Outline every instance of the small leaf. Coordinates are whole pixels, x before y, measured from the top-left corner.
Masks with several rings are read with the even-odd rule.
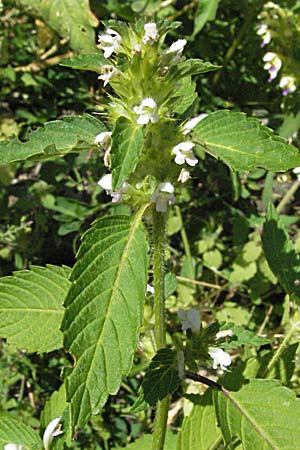
[[[108,60],[99,52],[98,53],[94,53],[82,54],[69,59],[66,59],[59,62],[61,66],[69,67],[78,70],[86,70],[93,71],[99,73],[103,65],[108,64]]]
[[[30,270],[19,271],[14,273],[14,276],[0,278],[0,335],[8,339],[8,342],[31,352],[48,352],[62,347],[63,336],[60,330],[61,323],[64,311],[63,304],[68,292],[71,283],[68,281],[69,269],[65,267],[61,268],[56,266],[48,265],[45,267],[32,266]]]
[[[216,158],[220,159],[228,165],[232,170],[247,171],[259,166],[271,171],[285,171],[294,167],[300,166],[300,152],[294,147],[286,143],[283,138],[274,135],[270,129],[262,125],[257,119],[248,117],[242,113],[224,110],[214,112],[210,114],[198,123],[194,130],[194,142],[196,142],[207,152]]]
[[[211,21],[215,19],[218,6],[220,2],[220,0],[198,0],[198,6],[194,19],[194,27],[193,36],[196,36],[202,29],[208,21]]]
[[[73,269],[71,277],[73,284],[65,303],[66,311],[62,327],[65,334],[65,345],[74,357],[76,362],[72,371],[66,381],[67,393],[67,400],[71,402],[72,415],[75,427],[82,428],[89,419],[90,415],[104,405],[109,394],[115,394],[119,388],[123,377],[129,372],[137,344],[139,328],[142,322],[142,314],[146,288],[148,259],[147,254],[148,249],[145,232],[141,223],[144,207],[134,217],[122,216],[115,216],[103,218],[95,222],[85,234],[77,256],[78,260]]]
[[[146,373],[142,386],[144,394],[144,398],[149,405],[153,405],[159,400],[161,400],[169,394],[171,394],[176,390],[180,383],[180,380],[178,376],[176,353],[168,348],[164,348],[159,350],[152,360]]]
[[[272,204],[270,204],[268,209],[267,218],[263,228],[262,243],[264,252],[268,263],[272,271],[278,279],[286,293],[300,299],[300,263],[299,258],[295,251],[292,243],[285,228],[281,223],[280,218]]]
[[[17,138],[7,141],[0,141],[0,166],[7,164],[29,159],[30,158],[39,159],[52,158],[56,156],[61,156],[67,153],[92,148],[96,148],[94,141],[96,135],[105,130],[104,124],[87,113],[82,116],[70,116],[63,119],[45,123],[44,127],[41,127],[31,133],[27,142],[22,142]]]
[[[24,449],[35,450],[40,450],[42,447],[42,443],[37,433],[30,427],[14,417],[11,413],[0,411],[0,445],[2,449],[6,444],[13,443],[17,445],[22,445]]]
[[[269,450],[299,450],[300,434],[299,422],[300,412],[300,401],[292,391],[282,386],[275,380],[254,379],[244,386],[237,392],[230,392],[226,391],[226,395],[219,391],[214,391],[214,400],[218,421],[226,444],[229,445],[233,436],[237,436],[241,441],[243,450],[256,450],[260,449]]]
[[[131,174],[134,170],[137,164],[142,151],[143,143],[143,128],[139,125],[135,124],[124,117],[120,117],[117,121],[112,136],[112,147],[111,151],[112,167],[113,190],[118,190],[122,184]]]

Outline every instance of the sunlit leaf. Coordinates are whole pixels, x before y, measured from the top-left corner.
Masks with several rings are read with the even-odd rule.
[[[1,410],[0,415],[0,444],[2,449],[5,445],[11,443],[18,445],[22,445],[24,449],[35,450],[40,450],[42,447],[42,443],[39,436],[37,432],[30,427],[14,417],[12,414]]]

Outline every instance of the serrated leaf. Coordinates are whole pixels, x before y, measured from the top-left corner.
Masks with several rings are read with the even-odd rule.
[[[233,436],[237,436],[241,441],[243,450],[299,450],[300,434],[299,420],[300,414],[300,401],[290,389],[281,386],[276,380],[253,379],[236,392],[227,392],[226,396],[220,392],[214,391],[214,401],[219,424],[226,444],[230,444]]]
[[[65,335],[65,346],[75,358],[75,366],[66,381],[67,391],[67,400],[71,402],[72,415],[75,427],[82,428],[92,413],[96,412],[106,401],[109,394],[115,394],[119,388],[123,376],[129,372],[138,338],[138,331],[141,324],[147,281],[148,249],[145,232],[141,222],[144,207],[134,217],[122,216],[113,216],[100,219],[85,234],[77,256],[78,260],[73,269],[71,279],[74,283],[65,302],[66,311],[63,323],[63,328]]]
[[[197,10],[195,14],[194,20],[194,24],[193,37],[202,30],[202,29],[207,22],[215,19],[217,10],[220,0],[198,0],[198,5]]]
[[[106,64],[108,64],[108,60],[99,52],[95,53],[82,54],[69,59],[66,59],[59,62],[61,66],[69,67],[78,70],[86,70],[93,71],[97,73],[101,72],[101,67]]]
[[[240,171],[251,170],[256,167],[262,167],[271,171],[285,171],[294,167],[300,166],[300,152],[294,147],[286,143],[283,138],[274,135],[270,129],[264,126],[257,119],[248,117],[242,113],[225,110],[211,113],[197,124],[194,130],[194,137],[193,141],[198,143],[204,150],[216,158],[220,159],[228,165],[231,169]]]
[[[36,159],[45,159],[63,155],[70,152],[92,148],[96,148],[94,142],[95,136],[105,130],[105,126],[98,120],[87,113],[82,116],[70,116],[60,120],[49,122],[31,133],[28,141],[22,143],[19,139],[15,138],[8,141],[0,141],[0,165],[8,164],[24,160],[31,158]]]
[[[40,450],[42,447],[42,443],[37,432],[36,432],[30,427],[14,417],[11,413],[0,411],[0,446],[4,447],[6,444],[13,443],[17,445],[21,445],[27,450]]]
[[[175,352],[168,348],[164,348],[159,350],[152,360],[146,373],[142,385],[145,401],[150,405],[154,404],[159,400],[165,398],[168,394],[172,394],[176,390],[180,383],[180,380],[178,376],[177,363],[177,357]]]
[[[211,388],[204,393],[193,407],[191,414],[184,419],[180,433],[178,435],[176,450],[208,450],[211,448],[216,448],[212,445],[220,442],[221,434],[217,426],[217,422],[216,418],[214,405],[213,405]]]
[[[273,205],[271,203],[268,208],[267,218],[263,227],[262,243],[264,252],[268,263],[272,271],[278,279],[286,293],[300,300],[300,288],[299,284],[300,278],[300,264],[299,257],[296,253],[285,228],[281,223],[280,218]]]
[[[122,184],[131,174],[134,170],[137,164],[142,151],[143,143],[143,128],[139,125],[135,124],[124,117],[120,117],[117,121],[112,134],[112,145],[111,154],[112,168],[113,190],[116,191],[120,188]]]
[[[34,13],[44,21],[48,26],[54,30],[61,36],[68,39],[70,42],[70,47],[77,52],[92,50],[96,48],[95,39],[95,32],[94,27],[98,26],[98,21],[90,9],[88,0],[20,0],[20,2],[23,6],[28,7],[30,12],[34,11]]]
[[[181,79],[185,77],[217,70],[220,69],[220,66],[215,65],[207,61],[204,61],[200,59],[187,59],[178,63],[174,69],[173,68],[175,77]],[[170,72],[172,75],[172,67]]]
[[[69,268],[49,265],[45,267],[32,266],[30,270],[19,271],[14,273],[14,276],[9,276],[0,278],[0,335],[8,340],[8,342],[31,352],[48,352],[62,347],[63,341],[63,336],[60,330],[61,323],[64,311],[63,304],[68,292],[70,285],[68,278],[70,272]]]

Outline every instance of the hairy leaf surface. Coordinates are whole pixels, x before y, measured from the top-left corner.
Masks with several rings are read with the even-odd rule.
[[[95,147],[94,140],[97,135],[106,129],[102,123],[89,114],[85,114],[82,116],[70,116],[63,119],[45,123],[44,127],[41,127],[31,133],[27,142],[21,142],[18,138],[14,138],[8,141],[0,141],[0,165],[3,165],[29,159],[45,159],[60,156],[70,152],[83,150]]]
[[[134,170],[137,164],[143,148],[143,128],[139,125],[135,124],[124,117],[120,117],[117,122],[112,135],[112,148],[111,150],[112,166],[113,190],[118,190],[127,178]]]
[[[197,124],[194,130],[194,142],[196,142],[207,152],[216,158],[220,159],[228,165],[232,170],[250,170],[258,166],[274,172],[279,171],[285,171],[294,167],[300,166],[300,152],[294,147],[286,143],[283,138],[274,135],[270,129],[262,125],[257,119],[247,117],[242,113],[224,110],[211,113]]]
[[[237,436],[241,441],[244,450],[299,450],[300,434],[299,420],[300,414],[300,401],[291,390],[280,385],[278,381],[274,380],[258,379],[253,379],[240,390],[236,392],[227,392],[226,396],[219,391],[214,391],[214,400],[219,424],[226,444],[230,444],[232,437]]]
[[[35,450],[40,450],[42,447],[42,443],[40,438],[37,432],[36,432],[30,427],[14,417],[9,413],[1,410],[0,415],[0,445],[2,449],[6,444],[13,443],[17,445],[22,445],[24,449]]]
[[[109,394],[115,394],[119,388],[123,376],[127,374],[131,366],[138,339],[138,331],[141,324],[147,277],[147,245],[146,236],[141,222],[143,210],[131,218],[127,216],[116,216],[103,218],[95,222],[91,229],[84,236],[83,241],[78,253],[78,261],[74,267],[71,278],[74,283],[65,302],[66,311],[63,323],[63,329],[65,333],[65,345],[75,358],[75,365],[67,381],[67,400],[71,402],[72,414],[75,426],[79,428],[83,427],[92,413],[96,412],[106,401]]]
[[[61,268],[56,266],[48,265],[45,267],[32,266],[30,270],[18,271],[12,276],[0,278],[0,336],[7,338],[8,342],[13,344],[22,349],[25,349],[31,352],[48,352],[62,347],[63,341],[63,336],[60,330],[64,310],[63,303],[67,295],[70,285],[68,278],[70,270],[65,267]]]

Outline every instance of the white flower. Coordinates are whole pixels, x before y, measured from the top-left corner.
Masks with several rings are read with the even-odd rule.
[[[48,425],[45,430],[43,437],[43,441],[44,447],[45,450],[50,450],[52,441],[53,441],[54,437],[59,435],[63,433],[61,429],[60,420],[62,419],[59,417],[54,419],[48,424]]]
[[[226,371],[228,366],[231,364],[231,356],[220,348],[214,347],[209,347],[208,352],[210,356],[213,360],[213,369],[217,369],[218,365],[220,365],[221,370],[222,370]]]
[[[98,77],[98,79],[103,80],[104,82],[103,86],[105,87],[109,82],[112,76],[114,76],[118,71],[114,66],[110,65],[103,65],[101,69],[101,73]]]
[[[104,131],[106,132],[102,132],[95,137],[94,143],[98,146],[102,148],[103,150],[107,150],[110,146],[111,142],[111,137],[112,133],[110,132]]]
[[[104,52],[104,56],[105,58],[109,58],[112,54],[113,53],[118,51],[120,46],[121,38],[121,36],[115,31],[109,28],[107,28],[105,33],[99,35],[98,39],[101,48]]]
[[[177,180],[178,181],[182,183],[186,183],[190,178],[190,174],[186,169],[182,169]]]
[[[198,123],[206,117],[209,115],[205,113],[200,114],[200,115],[193,118],[186,122],[183,126],[183,135],[185,135],[189,133]]]
[[[188,42],[184,39],[180,39],[176,41],[170,46],[166,53],[176,53],[179,55],[181,55],[185,46],[187,43]]]
[[[170,182],[165,182],[159,184],[156,190],[152,195],[150,199],[151,201],[156,203],[156,211],[159,212],[166,213],[168,205],[175,204],[174,187]]]
[[[300,173],[300,167],[297,167],[293,169],[293,173],[297,175],[299,175]]]
[[[231,337],[233,334],[232,330],[228,329],[226,330],[222,330],[218,332],[217,331],[216,338],[217,339],[222,339],[227,337]]]
[[[6,444],[3,449],[6,450],[22,450],[24,446],[12,443],[8,443],[10,444]]]
[[[182,142],[177,145],[173,147],[172,152],[175,156],[175,163],[179,165],[186,163],[191,166],[195,166],[198,162],[198,160],[194,155],[192,151],[192,148],[196,145],[192,142],[186,141],[188,142]]]
[[[282,94],[283,95],[285,96],[289,94],[294,92],[296,89],[295,78],[291,76],[285,76],[281,78],[279,86],[283,89]]]
[[[150,286],[152,285],[147,284],[146,292],[152,294],[153,296],[154,292],[154,287]]]
[[[271,34],[268,28],[267,24],[260,24],[257,29],[257,34],[262,37],[262,40],[261,47],[263,47],[271,42]]]
[[[268,81],[271,81],[276,78],[277,75],[282,65],[282,61],[280,59],[276,54],[272,52],[269,52],[264,55],[263,60],[265,62],[264,69],[268,71],[270,76]]]
[[[158,110],[156,102],[151,98],[150,97],[144,99],[139,106],[134,106],[133,111],[139,116],[137,120],[137,124],[143,125],[148,124],[149,121],[154,124],[158,122],[159,120]]]
[[[190,329],[194,332],[198,333],[200,329],[201,324],[199,311],[193,308],[192,308],[188,310],[178,309],[177,314],[180,319],[182,323],[182,331],[186,331],[186,330]]]
[[[147,23],[144,25],[144,29],[145,33],[142,39],[143,43],[146,44],[153,45],[154,42],[158,41],[159,37],[159,33],[157,29],[157,27],[155,23]]]
[[[106,174],[98,181],[98,185],[103,188],[106,192],[106,193],[112,197],[112,202],[115,203],[121,202],[123,198],[122,194],[126,193],[128,187],[128,183],[124,182],[121,187],[118,191],[113,191],[112,188],[112,174]]]

